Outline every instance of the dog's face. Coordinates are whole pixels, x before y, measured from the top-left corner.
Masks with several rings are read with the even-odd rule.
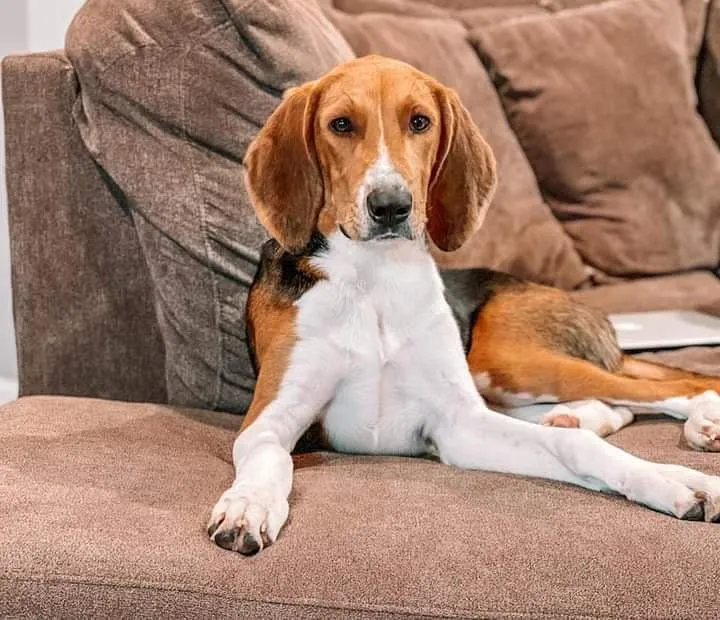
[[[343,64],[321,78],[290,91],[248,149],[245,161],[247,186],[261,222],[285,248],[296,253],[305,247],[315,229],[327,235],[337,229],[352,240],[380,242],[391,239],[421,240],[426,230],[439,248],[448,251],[459,248],[481,224],[496,183],[495,166],[493,155],[455,93],[426,75],[401,62],[372,55]]]

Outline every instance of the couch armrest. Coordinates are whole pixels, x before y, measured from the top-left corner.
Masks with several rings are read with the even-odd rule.
[[[71,115],[79,91],[72,67],[60,52],[7,57],[2,64],[3,98],[5,116],[12,279],[21,395],[40,394],[82,395],[126,400],[165,401],[164,348],[155,319],[149,277],[132,221],[82,145]]]

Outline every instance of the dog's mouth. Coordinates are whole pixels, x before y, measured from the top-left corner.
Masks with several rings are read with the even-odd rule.
[[[356,240],[363,242],[376,242],[399,240],[413,240],[414,236],[408,226],[399,226],[400,230],[392,229],[388,229],[381,231],[373,232],[368,236]],[[338,229],[348,240],[355,241],[342,224],[338,224]]]
[[[387,229],[388,228],[375,231],[371,231],[371,233],[367,239],[369,241],[391,241],[400,240],[413,241],[415,237],[410,227],[405,223],[396,227]]]
[[[372,238],[370,239],[376,241],[392,239],[397,239],[402,238],[402,236],[394,232],[389,232],[383,233]]]

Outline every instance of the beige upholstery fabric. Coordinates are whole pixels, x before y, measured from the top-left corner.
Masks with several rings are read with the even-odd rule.
[[[710,0],[675,0],[681,3],[686,31],[686,48],[691,67],[691,73],[695,73],[697,58],[703,43]],[[548,0],[539,4],[546,5],[551,12],[571,9],[596,4],[600,4],[609,0]],[[499,0],[502,4],[503,0]]]
[[[685,310],[696,310],[720,316],[720,278],[707,271],[698,271],[666,276],[647,278],[572,292],[575,299],[609,312],[636,312],[672,309]]]
[[[715,549],[720,545],[720,525],[678,521],[625,501],[553,482],[488,473],[460,471],[438,463],[416,459],[325,455],[296,470],[290,521],[275,546],[250,559],[216,548],[203,530],[210,507],[231,479],[230,451],[237,420],[227,415],[177,411],[167,407],[86,400],[39,397],[23,399],[0,410],[0,609],[3,616],[43,617],[390,618],[444,617],[523,618],[716,618],[718,571]],[[655,420],[634,424],[611,440],[634,453],[661,461],[682,463],[720,474],[718,456],[691,451],[682,444],[680,423]]]
[[[720,259],[720,153],[694,108],[695,98],[687,62],[682,14],[677,0],[619,0],[550,16],[532,17],[474,30],[471,37],[491,70],[509,120],[534,169],[544,196],[567,230],[585,262],[612,275],[658,274],[701,266],[715,267]]]
[[[416,17],[454,17],[470,27],[491,24],[513,17],[519,17],[535,14],[547,14],[594,4],[599,4],[609,0],[419,0],[322,0],[322,4],[328,7],[333,6],[347,13],[381,12]],[[703,43],[710,0],[681,0],[687,33],[686,41],[689,61],[694,68]]]

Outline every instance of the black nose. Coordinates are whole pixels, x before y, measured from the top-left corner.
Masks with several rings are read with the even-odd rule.
[[[412,197],[410,193],[404,189],[394,188],[373,189],[367,196],[367,208],[373,220],[388,227],[392,227],[403,222],[408,219],[412,206]]]

